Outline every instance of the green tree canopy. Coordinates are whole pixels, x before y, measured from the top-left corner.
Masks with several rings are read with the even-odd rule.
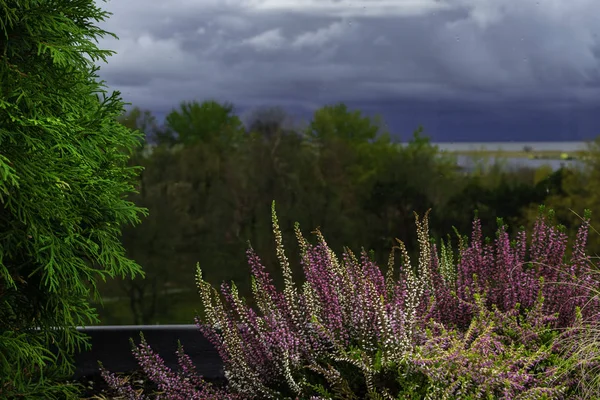
[[[182,102],[180,106],[180,110],[174,110],[166,116],[166,126],[170,130],[175,142],[190,145],[196,143],[215,144],[222,148],[226,148],[240,141],[244,133],[244,128],[242,123],[238,116],[234,114],[234,108],[232,104],[228,103],[220,103],[214,100],[209,100],[201,103],[196,101],[190,102]]]
[[[93,25],[92,21],[103,21],[108,14],[94,5],[94,0],[67,0],[59,2],[19,1],[0,1],[0,183],[0,398],[14,398],[22,396],[29,399],[77,398],[72,387],[54,384],[52,380],[70,375],[73,371],[72,358],[75,349],[86,343],[86,337],[74,328],[97,322],[96,310],[89,306],[90,293],[97,296],[95,281],[98,277],[141,274],[140,266],[126,257],[119,238],[121,224],[139,222],[138,214],[147,212],[122,198],[125,193],[134,191],[133,184],[138,168],[126,165],[130,154],[140,143],[141,135],[116,122],[124,110],[118,91],[107,97],[102,82],[98,82],[94,62],[105,58],[113,52],[99,49],[91,41],[108,33]],[[50,351],[51,344],[57,347],[57,356]]]
[[[374,141],[382,130],[382,125],[380,117],[371,118],[367,116],[363,116],[360,110],[350,111],[344,103],[325,106],[315,111],[311,122],[306,132],[306,136],[312,141],[322,142],[335,139],[357,143],[362,143],[370,141]]]

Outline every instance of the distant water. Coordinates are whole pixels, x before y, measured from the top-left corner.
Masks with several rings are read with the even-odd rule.
[[[556,151],[569,152],[582,150],[586,150],[587,146],[586,142],[576,141],[578,142],[491,142],[487,143],[479,142],[445,142],[431,143],[437,146],[441,150],[457,151],[474,150],[479,150],[483,149],[490,150],[519,151],[523,150],[525,146],[531,147],[535,151]]]
[[[539,159],[517,158],[506,157],[497,161],[503,163],[505,168],[511,170],[522,168],[532,168],[536,169],[545,166],[549,166],[554,172],[562,167],[573,167],[575,168],[584,166],[582,162],[578,160],[547,160]],[[457,164],[465,169],[468,172],[475,171],[477,164],[470,156],[457,156]],[[487,161],[487,165],[493,165],[496,161],[495,157],[489,157]]]
[[[522,151],[526,145],[534,151],[559,151],[567,153],[587,149],[587,142],[504,142],[474,143],[462,142],[464,143],[441,142],[439,143],[432,143],[442,150],[454,151],[477,150],[485,149],[489,150]],[[583,163],[578,160],[550,160],[506,157],[499,160],[508,169],[516,169],[525,167],[536,169],[543,166],[547,166],[555,171],[563,167],[582,167]],[[465,169],[466,171],[471,172],[476,168],[476,162],[471,158],[467,156],[457,156],[457,164]],[[495,157],[488,157],[488,163],[493,164],[497,161]]]

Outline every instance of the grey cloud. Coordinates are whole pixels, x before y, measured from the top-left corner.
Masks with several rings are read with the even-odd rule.
[[[122,91],[126,100],[145,108],[156,109],[175,106],[182,100],[213,98],[231,101],[245,108],[263,104],[277,104],[309,110],[325,103],[344,101],[360,104],[389,104],[422,101],[433,107],[449,107],[454,103],[511,108],[511,104],[546,112],[564,104],[586,106],[600,104],[600,26],[597,22],[600,2],[588,0],[555,1],[549,0],[404,0],[327,1],[323,0],[173,0],[165,3],[131,0],[98,4],[115,15],[101,27],[117,34],[121,40],[102,39],[99,46],[118,51],[99,72],[111,87]]]

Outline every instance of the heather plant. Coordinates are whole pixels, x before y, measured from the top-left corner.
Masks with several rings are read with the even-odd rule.
[[[201,269],[197,265],[197,281],[205,312],[205,322],[196,317],[196,323],[205,337],[212,342],[223,360],[227,386],[221,395],[250,399],[260,398],[285,399],[386,399],[491,398],[524,399],[578,398],[572,387],[578,376],[572,371],[566,372],[570,355],[553,342],[561,328],[569,326],[582,319],[579,296],[587,296],[589,291],[554,285],[556,279],[591,281],[584,251],[589,215],[580,229],[571,260],[565,258],[566,239],[560,229],[549,225],[550,215],[541,212],[528,253],[526,233],[522,232],[514,242],[510,242],[501,220],[496,240],[483,244],[480,235],[480,222],[475,219],[471,243],[461,236],[457,262],[450,246],[442,242],[440,255],[429,237],[427,213],[421,222],[415,213],[420,250],[418,264],[414,269],[402,241],[391,252],[385,276],[363,249],[359,261],[347,247],[341,260],[332,252],[319,230],[315,231],[319,243],[312,245],[303,237],[297,223],[295,231],[300,248],[305,281],[299,291],[294,283],[273,204],[272,217],[278,257],[284,276],[284,290],[279,293],[250,245],[247,254],[252,273],[252,290],[257,310],[247,306],[233,283],[221,285],[221,294],[203,279]],[[181,362],[182,371],[174,373],[165,369],[143,339],[135,353],[148,377],[158,383],[168,399],[200,398],[205,388],[201,379],[190,376],[189,361]],[[106,380],[124,393],[128,385],[103,369]],[[395,250],[400,250],[402,258],[398,279],[394,278]],[[130,398],[137,398],[135,392],[129,391]],[[188,376],[188,384],[181,383]]]
[[[491,312],[485,304],[485,294],[473,293],[474,301],[471,305],[475,313],[467,331],[463,333],[455,329],[451,330],[432,319],[426,329],[426,341],[413,353],[410,363],[414,371],[427,377],[428,386],[424,398],[431,399],[500,399],[550,399],[579,398],[573,387],[577,379],[574,374],[567,375],[558,373],[559,369],[567,364],[553,345],[559,331],[548,328],[557,317],[545,315],[542,311],[544,300],[540,290],[535,308],[524,317],[520,314],[518,306],[509,312],[502,312],[493,304]]]
[[[179,347],[177,352],[178,362],[181,367],[181,372],[177,374],[171,371],[160,357],[154,354],[141,334],[142,342],[138,348],[134,348],[134,355],[142,367],[145,374],[152,380],[158,383],[158,388],[170,399],[193,400],[228,400],[239,399],[240,397],[226,392],[218,388],[214,388],[212,384],[203,380],[197,373],[191,359],[183,352],[183,348],[179,342]],[[146,395],[137,392],[131,387],[126,378],[120,378],[104,370],[101,363],[102,375],[108,384],[121,396],[127,399],[148,399]]]
[[[464,330],[469,324],[473,315],[473,291],[469,291],[473,283],[473,275],[478,276],[485,292],[487,306],[495,305],[502,311],[507,312],[519,305],[522,312],[533,308],[540,288],[545,299],[544,312],[548,315],[558,314],[556,321],[552,324],[552,328],[565,328],[574,323],[576,307],[581,308],[588,299],[592,301],[584,312],[584,318],[593,316],[599,311],[600,302],[591,295],[590,285],[595,282],[593,271],[585,251],[590,219],[589,210],[585,215],[576,237],[571,256],[567,258],[566,253],[568,237],[563,226],[555,226],[551,224],[554,214],[553,210],[546,211],[542,205],[528,246],[527,233],[522,229],[515,240],[511,241],[502,220],[498,220],[499,227],[495,240],[482,240],[480,220],[475,217],[470,245],[464,237],[460,240],[458,262],[454,266],[452,250],[442,244],[441,258],[434,250],[431,265],[433,290],[427,291],[426,296],[434,296],[433,304],[421,303],[420,312],[426,320],[432,317],[437,321]]]
[[[557,344],[564,347],[570,355],[569,358],[561,370],[563,374],[570,374],[576,372],[580,377],[577,383],[577,387],[581,390],[581,395],[583,399],[596,399],[600,398],[600,324],[598,320],[598,314],[592,314],[592,316],[584,320],[580,318],[558,338]],[[597,283],[600,272],[596,267],[592,272],[596,279],[586,282],[582,282],[570,283],[569,285],[578,288],[584,288],[593,294],[592,299],[583,306],[584,310],[591,306],[593,307],[600,298],[600,290]],[[594,230],[597,234],[600,232]]]

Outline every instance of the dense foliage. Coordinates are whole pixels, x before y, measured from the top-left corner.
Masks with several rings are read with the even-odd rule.
[[[108,33],[92,25],[92,21],[103,21],[107,14],[94,5],[93,0],[74,0],[55,2],[0,0],[0,344],[0,398],[52,399],[69,397],[76,398],[76,387],[54,384],[52,380],[73,374],[72,356],[76,349],[87,344],[86,338],[74,328],[98,322],[96,310],[89,304],[90,294],[97,295],[95,282],[98,277],[140,274],[140,266],[126,257],[119,237],[121,224],[138,222],[138,215],[142,210],[122,197],[132,191],[138,169],[127,165],[128,152],[140,143],[140,134],[127,129],[115,120],[124,110],[117,92],[108,97],[97,77],[93,61],[106,58],[112,52],[98,49],[91,41]]]
[[[565,378],[562,373],[569,357],[553,340],[564,330],[583,318],[580,306],[591,300],[592,306],[585,309],[586,316],[596,322],[600,321],[600,300],[585,286],[572,286],[572,282],[586,282],[595,285],[585,248],[589,225],[588,214],[579,230],[571,257],[564,257],[568,239],[560,227],[552,226],[547,215],[541,211],[529,244],[524,230],[512,244],[502,223],[493,242],[482,243],[480,221],[475,219],[471,240],[461,237],[457,261],[447,243],[439,254],[429,235],[427,214],[421,222],[417,215],[417,231],[420,250],[415,273],[403,242],[399,241],[402,260],[398,280],[394,276],[394,251],[390,256],[386,275],[363,251],[360,261],[348,248],[339,260],[317,229],[318,245],[310,245],[295,225],[306,282],[299,288],[294,282],[273,203],[272,220],[278,259],[284,279],[284,289],[279,293],[252,246],[248,251],[256,309],[248,306],[240,297],[235,284],[221,286],[222,297],[203,277],[201,269],[197,266],[197,281],[206,315],[205,320],[196,319],[200,330],[215,346],[223,359],[228,392],[208,394],[209,389],[194,373],[180,348],[181,373],[170,372],[144,342],[134,352],[143,369],[169,399],[212,398],[277,399],[406,399],[497,398],[510,399],[556,399],[579,398],[575,387],[581,378],[572,372]],[[126,383],[102,368],[103,375],[113,388],[133,398],[141,398]]]

